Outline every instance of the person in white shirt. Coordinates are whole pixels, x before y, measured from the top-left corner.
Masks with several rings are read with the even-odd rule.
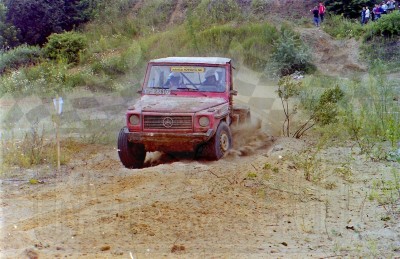
[[[370,16],[370,11],[367,5],[365,13],[365,19],[364,24],[367,24],[369,20]]]

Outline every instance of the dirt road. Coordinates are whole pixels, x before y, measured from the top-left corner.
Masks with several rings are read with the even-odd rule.
[[[360,157],[349,163],[351,172],[341,174],[333,172],[352,151],[350,147],[325,149],[320,154],[325,164],[319,170],[321,179],[317,181],[306,181],[300,161],[311,151],[307,148],[312,140],[272,139],[262,133],[244,137],[236,137],[235,149],[225,158],[216,162],[193,160],[188,157],[175,158],[155,153],[148,154],[145,169],[129,170],[121,167],[115,147],[95,145],[82,145],[72,161],[58,173],[50,168],[14,169],[1,177],[1,258],[157,258],[161,257],[184,258],[306,258],[368,256],[379,257],[400,256],[400,224],[394,219],[383,218],[386,210],[368,199],[373,181],[389,170],[389,165],[367,162]]]

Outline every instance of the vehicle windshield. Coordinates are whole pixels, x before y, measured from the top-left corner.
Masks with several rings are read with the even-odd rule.
[[[154,65],[150,67],[150,72],[148,77],[144,84],[144,93],[159,93],[161,89],[165,89],[179,91],[188,91],[211,92],[224,92],[226,89],[226,71],[225,67],[199,66],[177,65]]]

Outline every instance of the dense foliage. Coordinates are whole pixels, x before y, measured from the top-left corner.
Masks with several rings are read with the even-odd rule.
[[[360,13],[363,6],[367,6],[371,9],[375,4],[383,2],[380,0],[325,0],[324,2],[326,6],[327,10],[328,13],[335,14],[343,14],[344,17],[349,18],[356,18],[360,17]]]
[[[7,22],[6,18],[7,10],[6,6],[2,3],[0,1],[0,49],[5,49],[5,50],[16,46],[19,44],[18,35],[18,31],[16,27],[12,24],[8,22]]]
[[[366,37],[367,39],[374,36],[382,36],[388,38],[395,36],[400,36],[400,12],[394,12],[383,16],[373,24],[368,32],[367,31]]]
[[[42,0],[9,0],[5,2],[6,8],[6,22],[15,27],[18,31],[18,40],[22,43],[26,43],[30,45],[42,45],[45,43],[48,36],[53,33],[60,33],[66,30],[70,30],[79,25],[89,20],[95,1],[87,0],[54,0],[50,1]]]

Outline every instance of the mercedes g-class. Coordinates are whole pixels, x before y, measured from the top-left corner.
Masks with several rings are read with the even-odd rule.
[[[231,59],[219,57],[170,57],[152,60],[148,63],[144,81],[139,92],[142,96],[133,106],[128,108],[126,115],[126,126],[121,129],[118,138],[118,154],[123,165],[128,168],[141,168],[145,160],[146,152],[160,151],[168,153],[181,152],[189,152],[200,153],[209,159],[218,160],[232,147],[231,125],[243,122],[250,118],[250,110],[246,107],[233,106],[233,95],[237,95],[237,91],[233,89],[232,70],[233,69]]]

